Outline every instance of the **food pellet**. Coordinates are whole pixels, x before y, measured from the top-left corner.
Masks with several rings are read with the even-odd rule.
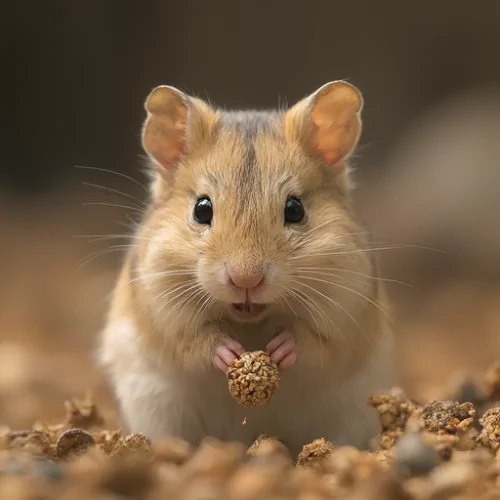
[[[249,408],[254,407],[262,407],[268,404],[279,386],[280,378],[279,371],[277,365],[273,363],[268,355],[263,351],[244,352],[239,358],[229,365],[227,377],[230,392],[234,399],[244,406]]]

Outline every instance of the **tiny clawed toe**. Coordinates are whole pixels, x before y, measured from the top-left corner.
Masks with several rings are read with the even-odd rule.
[[[266,349],[268,353],[269,354],[270,354],[275,351],[284,343],[288,340],[293,340],[294,338],[293,334],[289,332],[283,332],[279,334],[268,344],[268,345]]]
[[[224,342],[224,347],[225,347],[234,353],[237,357],[244,353],[245,350],[244,350],[243,346],[236,341],[230,338],[226,338],[223,342]]]
[[[288,354],[279,364],[278,366],[280,370],[285,370],[291,367],[295,362],[297,358],[297,356],[293,351],[292,353]]]
[[[223,361],[228,365],[236,359],[237,359],[237,355],[227,347],[225,346],[218,346],[216,350],[216,356],[220,357],[222,361]]]
[[[221,358],[217,355],[215,355],[213,360],[216,367],[218,369],[224,373],[227,373],[227,366]]]
[[[221,371],[226,374],[228,369],[228,366],[240,356],[244,351],[243,347],[237,342],[232,339],[228,338],[224,339],[223,343],[216,347],[213,356],[213,361],[215,366]]]

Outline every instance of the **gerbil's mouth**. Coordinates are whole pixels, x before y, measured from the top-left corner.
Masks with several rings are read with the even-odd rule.
[[[262,316],[267,307],[265,304],[258,304],[247,301],[244,303],[235,303],[231,304],[231,309],[235,317],[240,321],[254,321]]]

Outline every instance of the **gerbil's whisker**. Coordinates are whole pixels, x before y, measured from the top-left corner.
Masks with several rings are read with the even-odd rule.
[[[210,294],[206,292],[204,292],[201,296],[196,302],[193,307],[196,311],[192,319],[191,323],[195,324],[196,326],[198,317],[202,314],[207,303],[210,302],[211,298]],[[198,308],[199,303],[202,302],[200,306]]]
[[[113,222],[122,227],[123,227],[132,233],[136,232],[137,230],[141,228],[141,226],[139,222],[132,219],[130,215],[131,214],[126,214],[126,217],[128,221],[128,224],[123,221],[115,221]]]
[[[337,310],[342,312],[346,314],[364,335],[368,342],[370,342],[369,337],[361,326],[353,316],[342,306],[334,300],[313,287],[302,282],[300,282],[302,286],[304,286],[324,299],[332,304]],[[328,281],[315,278],[307,276],[299,275],[295,275],[300,279],[310,279],[316,281],[324,282],[326,284],[333,284]]]
[[[300,290],[290,288],[288,291],[302,304],[311,317],[316,327],[315,331],[318,339],[320,350],[319,348],[320,356],[320,368],[323,369],[323,338],[320,327],[316,320],[316,317],[312,311],[314,309],[323,323],[326,329],[329,330],[330,326],[334,326],[341,337],[341,331],[332,319],[327,317],[308,296]]]
[[[333,326],[341,337],[342,333],[340,329],[333,319],[325,313],[322,309],[318,307],[316,303],[307,296],[299,287],[290,288],[289,292],[299,299],[299,303],[302,303],[311,316],[312,319],[318,331],[318,335],[322,337],[320,333],[321,329],[318,324],[316,320],[316,315],[312,314],[312,310],[314,310],[321,321],[324,327],[328,330]],[[295,283],[302,286],[302,283],[296,280],[289,280],[290,283]]]
[[[201,293],[200,296],[194,304],[192,308],[196,311],[194,315],[191,316],[191,320],[189,322],[189,329],[192,329],[192,325],[194,325],[194,338],[196,339],[198,331],[197,325],[199,324],[198,320],[206,309],[205,309],[210,303],[212,299],[209,293],[204,291],[200,288]]]
[[[174,303],[174,302],[193,290],[196,289],[197,285],[196,282],[194,285],[188,286],[191,284],[188,282],[170,291],[167,295],[171,295],[173,293],[179,292],[178,294],[165,301],[161,306],[158,311],[158,315],[162,314],[170,304]],[[178,305],[177,302],[172,309],[168,310],[164,316],[162,317],[162,321],[165,322],[174,311]]]
[[[284,294],[278,299],[278,303],[281,301],[288,307],[293,315],[297,318],[297,313],[293,308],[289,301],[286,299],[286,295]],[[289,291],[287,290],[283,287],[285,292]]]
[[[179,309],[179,313],[177,316],[177,321],[180,317],[182,312],[190,301],[194,300],[200,293],[203,294],[204,292],[199,288],[199,284],[197,281],[196,283],[177,297],[178,300],[182,295],[185,295],[188,291],[192,292],[186,296],[171,309],[169,310],[167,315],[164,319],[164,321],[172,314]],[[174,325],[178,322],[174,321]]]
[[[92,170],[97,171],[108,173],[119,176],[128,180],[136,184],[146,191],[147,192],[149,192],[148,188],[143,184],[136,179],[133,178],[125,174],[111,170],[98,167],[75,165],[75,168]]]
[[[301,293],[300,290],[297,290],[290,287],[287,291],[287,293],[306,309],[307,313],[309,314],[315,325],[318,332],[321,331],[315,314],[312,313],[312,309],[314,309],[321,320],[324,321],[323,314],[321,310],[317,308],[316,304],[310,300],[306,295]]]
[[[404,248],[410,248],[426,250],[440,253],[449,254],[448,250],[411,243],[383,241],[378,241],[372,238],[369,230],[363,229],[351,232],[345,232],[332,235],[336,240],[340,240],[340,243],[348,237],[360,237],[369,238],[369,245],[372,249],[374,245],[380,247],[390,247],[390,249],[397,248],[395,249]],[[331,219],[301,234],[306,235],[329,224],[337,222],[337,219]],[[352,243],[350,240],[346,240],[346,244]]]
[[[111,207],[122,208],[136,212],[142,214],[143,210],[139,208],[125,205],[111,203],[103,202],[83,202],[82,205],[86,205],[91,206],[93,205],[98,206],[106,206]]]
[[[185,287],[194,283],[196,279],[192,278],[192,279],[182,281],[181,283],[177,283],[171,286],[152,299],[153,302],[166,299],[169,296],[179,290],[181,290]],[[163,302],[162,307],[163,307],[170,302],[168,301],[164,303]]]
[[[347,255],[359,253],[366,253],[382,251],[395,250],[407,248],[412,248],[433,251],[446,254],[449,254],[449,251],[441,250],[434,248],[417,245],[405,244],[400,245],[393,245],[381,247],[374,247],[341,251],[323,252],[325,251],[313,252],[309,252],[306,254],[293,256],[289,259],[294,260],[308,258],[313,256],[318,257],[326,257],[342,255]],[[307,249],[307,246],[305,246],[301,249]]]
[[[77,235],[73,238],[82,239],[89,239],[88,243],[93,243],[101,241],[116,239],[127,239],[132,240],[151,241],[153,238],[122,234],[123,235],[115,234],[111,234],[107,235]]]
[[[348,269],[339,268],[335,267],[299,267],[298,270],[304,271],[313,274],[338,276],[336,274],[332,273],[332,271],[348,273],[356,275],[367,278],[369,280],[374,280],[384,282],[399,284],[405,286],[414,290],[415,291],[421,291],[414,287],[410,284],[399,280],[388,278],[384,278],[376,276],[372,276],[368,274]]]
[[[389,321],[393,322],[399,326],[399,323],[393,318],[390,315],[382,306],[372,299],[364,294],[345,286],[333,281],[329,281],[316,278],[308,276],[302,276],[302,278],[306,278],[313,281],[322,282],[345,290],[358,296],[367,302],[375,306],[387,317]],[[341,277],[337,275],[338,279]]]
[[[132,244],[124,244],[122,245],[115,245],[92,253],[84,257],[76,264],[76,268],[74,272],[75,276],[80,272],[82,268],[90,263],[96,259],[105,255],[121,250],[136,247]]]
[[[129,194],[123,192],[116,189],[97,184],[86,182],[82,182],[82,185],[89,186],[87,187],[92,187],[116,194],[124,197],[127,198],[133,202],[135,207],[142,210],[144,207],[142,206],[140,201],[135,197]]]
[[[128,281],[131,284],[138,281],[140,281],[143,279],[156,278],[160,278],[168,276],[190,276],[192,269],[188,268],[184,269],[179,269],[166,271],[162,271],[148,274],[142,274]]]
[[[334,219],[330,219],[326,221],[316,226],[315,226],[308,230],[303,233],[302,232],[302,236],[307,236],[316,231],[328,225],[333,224],[334,224],[336,220]],[[343,236],[346,236],[344,232],[342,235],[338,235],[339,238]]]
[[[192,283],[188,281],[189,282],[183,282],[179,284],[173,285],[169,287],[151,300],[155,302],[166,299],[171,295],[177,292],[181,293]],[[158,312],[162,312],[165,307],[173,300],[175,300],[175,297],[164,301],[161,305]]]

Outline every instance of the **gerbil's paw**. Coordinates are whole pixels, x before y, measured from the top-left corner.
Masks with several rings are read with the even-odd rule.
[[[213,364],[226,375],[228,368],[229,364],[236,360],[239,356],[245,352],[244,348],[239,343],[232,339],[228,337],[224,337],[219,345],[215,349],[213,355]]]
[[[280,369],[283,370],[290,368],[296,361],[298,351],[295,336],[291,333],[286,331],[279,334],[267,345],[266,350],[270,356],[272,361],[277,364]]]

